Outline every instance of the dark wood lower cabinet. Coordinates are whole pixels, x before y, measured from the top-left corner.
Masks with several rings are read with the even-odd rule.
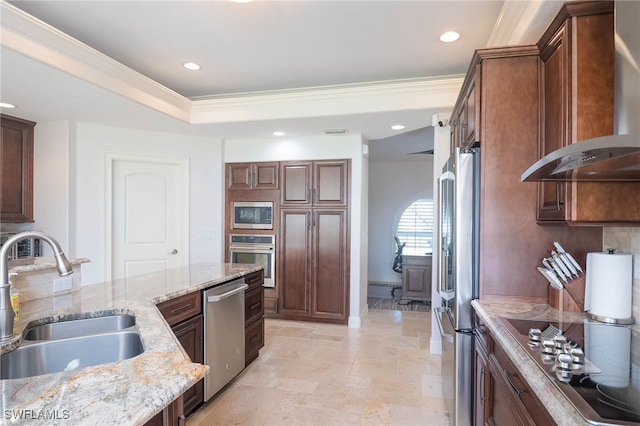
[[[474,425],[524,425],[539,426],[556,424],[548,412],[521,376],[518,370],[510,360],[502,348],[483,327],[476,325],[475,374]]]
[[[172,329],[176,337],[191,359],[195,363],[203,363],[203,316],[199,315],[172,327]],[[182,394],[184,402],[184,414],[187,416],[196,410],[204,402],[204,378]]]
[[[203,363],[204,356],[203,347],[203,321],[201,292],[197,291],[159,304],[158,308],[171,328],[174,334],[193,363]],[[150,424],[177,425],[180,417],[184,418],[197,409],[204,401],[204,378],[186,391],[170,406],[154,418],[154,422],[163,419],[161,423],[152,423]]]
[[[181,396],[160,412],[147,422],[146,421],[145,426],[186,426],[186,417],[184,413],[183,402],[183,398]]]
[[[263,285],[264,281],[264,273],[262,270],[245,276],[245,283],[249,285],[245,293],[245,367],[247,366],[259,356],[259,351],[264,345],[264,289]]]

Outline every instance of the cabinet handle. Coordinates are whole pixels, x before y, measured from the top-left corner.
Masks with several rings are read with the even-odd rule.
[[[187,304],[187,305],[182,306],[178,308],[173,309],[171,310],[171,314],[174,314],[185,310],[191,308],[192,305],[191,304]]]
[[[512,377],[517,377],[517,375],[512,373],[506,373],[507,380],[509,384],[513,390],[517,395],[521,395],[519,394],[526,392],[526,389],[521,389],[515,386],[511,380]]]
[[[198,326],[195,324],[190,324],[189,326],[181,329],[180,328],[176,328],[174,331],[174,334],[180,334],[182,335],[187,333],[195,329]]]
[[[250,343],[252,343],[259,339],[260,337],[259,335],[255,335],[250,339]]]
[[[252,310],[258,308],[260,305],[259,301],[258,303],[256,303],[250,306],[249,309],[250,310]]]
[[[485,385],[485,376],[486,372],[484,366],[481,370],[481,374],[480,391],[480,401],[481,405],[483,405],[487,398],[486,399],[484,395]]]

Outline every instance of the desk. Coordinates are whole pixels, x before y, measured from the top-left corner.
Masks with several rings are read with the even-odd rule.
[[[431,254],[419,254],[408,253],[403,255],[402,276],[402,299],[427,301],[431,301],[431,284],[432,258]]]

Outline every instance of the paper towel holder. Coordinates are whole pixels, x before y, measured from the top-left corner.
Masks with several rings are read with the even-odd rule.
[[[612,318],[587,312],[588,318],[596,321],[609,324],[626,325],[632,325],[635,321],[633,317],[619,319],[617,318]],[[608,248],[606,253],[611,255],[615,254],[616,248]]]

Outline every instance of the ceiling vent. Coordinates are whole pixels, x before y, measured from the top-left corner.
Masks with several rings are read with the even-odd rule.
[[[324,133],[329,135],[340,134],[345,134],[347,133],[347,129],[341,128],[336,128],[332,129],[326,129],[325,128]]]

